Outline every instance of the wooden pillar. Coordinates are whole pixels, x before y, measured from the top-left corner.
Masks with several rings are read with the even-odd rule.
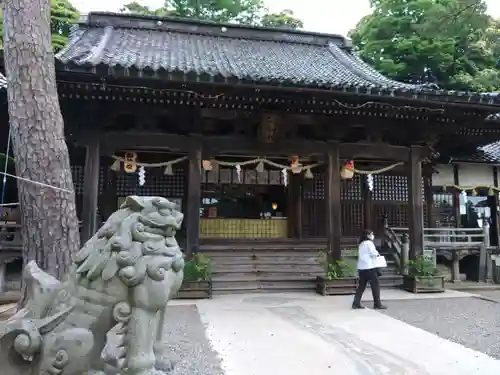
[[[188,255],[193,254],[198,252],[199,248],[200,220],[201,194],[201,172],[202,154],[201,145],[199,144],[189,152],[188,169],[187,203],[186,218],[186,254]]]
[[[424,178],[424,193],[425,199],[424,199],[426,207],[426,215],[427,227],[434,227],[435,225],[433,218],[434,217],[433,212],[434,207],[432,185],[432,171],[428,171],[427,175]]]
[[[0,258],[0,293],[4,293],[6,290],[6,262],[5,260]]]
[[[113,163],[114,159],[110,157],[104,157],[100,159],[102,160],[104,169],[103,174],[103,190],[99,200],[100,221],[103,222],[107,220],[118,208],[117,183],[117,172],[111,169],[110,167]]]
[[[94,235],[98,228],[97,208],[98,208],[99,179],[100,169],[100,139],[96,136],[90,140],[86,148],[86,153],[84,177],[82,211],[81,242],[84,243]]]
[[[329,146],[327,156],[327,170],[325,176],[326,208],[326,218],[327,250],[331,260],[339,260],[341,257],[341,202],[340,179],[339,143],[330,143]]]
[[[500,244],[499,238],[500,234],[500,228],[498,207],[499,205],[499,195],[497,191],[494,191],[494,195],[491,199],[491,203],[490,207],[491,213],[491,229],[492,233],[491,237],[492,237],[490,242],[492,246],[499,246]],[[493,172],[494,186],[497,187],[499,186],[498,175],[498,169],[495,165],[493,168],[492,166]]]
[[[409,226],[410,248],[409,258],[411,260],[423,254],[424,243],[423,238],[423,205],[422,182],[422,169],[421,156],[420,152],[421,148],[417,146],[411,146],[410,151],[410,155],[408,168],[409,204]]]
[[[291,174],[290,179],[290,183],[288,193],[288,207],[287,212],[289,233],[289,237],[294,238],[302,238],[302,193],[303,173],[299,174]]]

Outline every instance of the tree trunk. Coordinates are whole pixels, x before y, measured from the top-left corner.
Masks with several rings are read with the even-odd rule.
[[[24,263],[34,259],[42,269],[60,279],[71,265],[71,255],[79,249],[79,232],[76,211],[74,190],[67,147],[64,136],[64,125],[59,104],[55,78],[54,57],[51,44],[50,23],[50,0],[4,0],[4,57],[6,70],[8,101],[12,143],[16,166],[17,176],[33,182],[18,180],[18,190],[21,212]],[[53,187],[40,186],[32,181],[49,185]]]

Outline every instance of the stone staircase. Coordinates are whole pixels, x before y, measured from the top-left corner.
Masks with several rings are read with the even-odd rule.
[[[385,257],[387,262],[388,267],[383,269],[382,270],[382,275],[380,278],[381,287],[386,288],[397,287],[395,288],[401,287],[403,282],[403,278],[399,271],[398,265],[391,250],[384,246],[379,247],[379,253]]]
[[[269,293],[303,291],[315,291],[317,276],[324,276],[325,272],[320,253],[320,249],[324,248],[324,244],[312,241],[285,241],[252,241],[236,242],[229,244],[203,244],[200,249],[212,261],[212,286],[214,295],[241,293]],[[402,283],[402,278],[398,271],[397,265],[389,249],[381,247],[380,251],[387,259],[388,267],[382,271],[381,282],[381,287],[400,287]],[[345,256],[356,256],[352,250],[357,247],[356,241],[352,243],[343,243]]]
[[[202,245],[202,252],[212,260],[212,286],[214,295],[240,293],[271,293],[309,290],[314,292],[316,276],[324,275],[324,268],[321,262],[318,246],[313,244],[253,243],[249,241],[248,243],[225,245]]]

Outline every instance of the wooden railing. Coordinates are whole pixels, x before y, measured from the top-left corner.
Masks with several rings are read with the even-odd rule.
[[[20,224],[1,223],[0,226],[0,251],[11,251],[13,252],[22,250],[21,226]]]
[[[424,228],[424,246],[439,249],[446,249],[450,250],[455,249],[464,249],[479,248],[483,246],[489,247],[489,227],[483,228]],[[409,228],[402,228],[394,227],[389,229],[391,229],[397,237],[401,238],[402,235],[409,232]]]
[[[424,228],[423,232],[424,240],[424,250],[432,250],[452,260],[452,281],[460,281],[459,266],[459,261],[467,252],[474,251],[479,254],[479,268],[478,272],[480,281],[486,280],[493,277],[492,261],[489,253],[490,249],[489,227],[486,225],[482,228]],[[409,244],[411,240],[408,236],[409,228],[393,227],[388,227],[385,220],[384,239],[385,245],[391,249],[395,259],[403,274],[406,272],[405,268],[408,258]]]
[[[6,264],[17,258],[21,258],[22,249],[21,226],[18,224],[5,223],[0,223],[0,293],[5,291]]]

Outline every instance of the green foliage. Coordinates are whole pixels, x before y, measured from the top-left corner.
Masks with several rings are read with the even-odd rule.
[[[268,14],[264,4],[263,0],[166,0],[163,7],[156,9],[152,9],[146,6],[141,5],[135,1],[125,5],[121,10],[122,12],[145,15],[169,16],[226,23],[232,23],[254,25],[270,27],[282,27],[295,29],[303,26],[302,22],[294,17],[293,12],[289,10],[285,10],[281,12]]]
[[[347,259],[343,260],[339,260],[331,262],[327,266],[327,276],[328,280],[332,280],[345,278],[349,278],[356,277],[356,265],[354,259]]]
[[[294,17],[294,12],[291,10],[286,9],[278,13],[265,14],[262,18],[261,22],[262,26],[269,27],[282,28],[299,29],[303,28],[303,22],[300,20]]]
[[[440,274],[439,270],[435,267],[433,261],[430,260],[420,255],[417,259],[408,261],[408,272],[409,276],[417,277],[422,276],[426,277],[431,276],[439,276]]]
[[[52,43],[55,52],[57,52],[65,46],[68,40],[71,25],[78,21],[79,17],[79,11],[73,6],[69,0],[51,0],[51,21]],[[3,48],[3,18],[0,11],[0,26],[1,48]]]
[[[211,276],[211,263],[209,259],[203,254],[197,253],[190,259],[186,261],[184,268],[184,281],[205,281],[210,280]]]
[[[486,6],[483,0],[372,0],[373,13],[363,18],[350,33],[353,43],[358,47],[362,58],[378,70],[392,78],[400,81],[417,83],[427,76],[432,76],[438,85],[447,89],[482,91],[495,91],[500,89],[500,81],[498,55],[500,48],[500,30],[498,22],[490,18],[486,13]]]

